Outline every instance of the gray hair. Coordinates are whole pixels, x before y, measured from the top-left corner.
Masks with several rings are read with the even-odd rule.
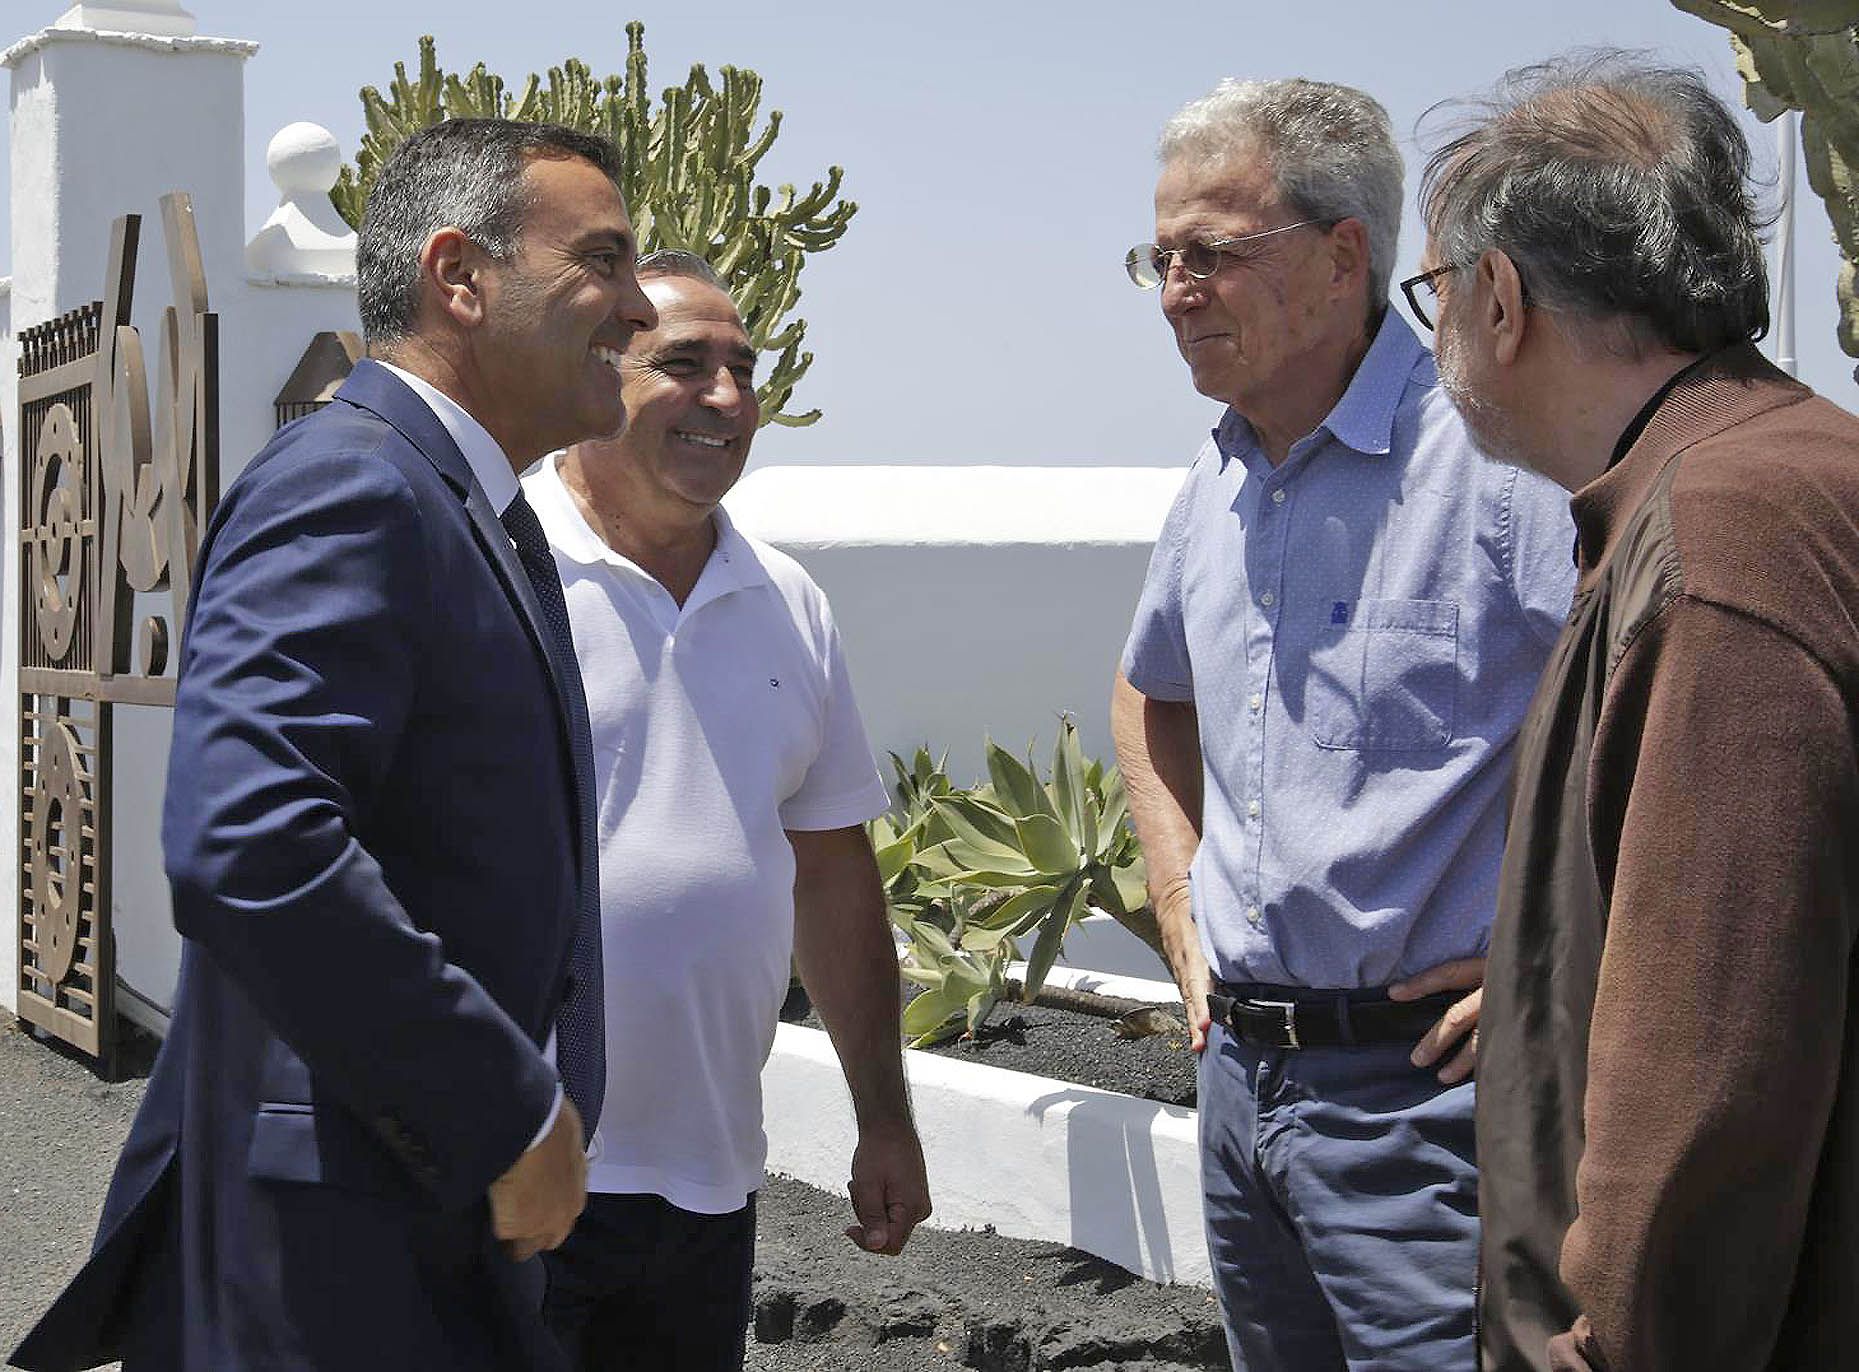
[[[1694,70],[1657,66],[1622,52],[1587,52],[1509,72],[1490,97],[1472,103],[1456,135],[1430,157],[1423,183],[1421,206],[1441,264],[1471,264],[1492,248],[1510,256],[1536,305],[1613,326],[1628,355],[1640,355],[1649,345],[1698,354],[1764,335],[1769,317],[1761,217],[1750,186],[1750,150],[1736,119]]]
[[[621,168],[619,153],[611,141],[561,126],[499,119],[453,119],[416,132],[395,149],[369,193],[358,238],[357,269],[361,322],[369,345],[391,343],[413,333],[419,305],[419,256],[428,238],[442,227],[456,227],[496,260],[507,261],[514,254],[531,199],[522,172],[536,158],[582,158],[618,184]]]
[[[700,255],[685,250],[667,248],[654,250],[640,257],[636,264],[636,274],[639,279],[674,277],[695,280],[714,287],[728,295],[727,286],[715,268]]]
[[[1268,157],[1278,195],[1301,217],[1332,222],[1351,217],[1365,226],[1370,252],[1369,308],[1372,315],[1385,307],[1397,249],[1403,201],[1403,164],[1385,108],[1369,95],[1349,87],[1299,78],[1260,82],[1226,78],[1209,93],[1185,105],[1164,127],[1157,154],[1164,165],[1195,157],[1216,165],[1264,152]]]

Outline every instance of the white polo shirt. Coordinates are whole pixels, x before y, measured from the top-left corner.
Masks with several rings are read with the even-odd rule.
[[[766,1153],[760,1081],[788,984],[793,927],[794,856],[784,830],[827,830],[864,822],[887,808],[888,795],[872,760],[826,597],[792,558],[738,532],[719,508],[716,547],[683,607],[648,573],[609,548],[581,516],[550,457],[524,479],[523,488],[555,550],[587,698],[594,745],[606,986],[607,1092],[588,1184],[591,1191],[657,1194],[689,1212],[722,1213],[738,1209],[761,1183]]]

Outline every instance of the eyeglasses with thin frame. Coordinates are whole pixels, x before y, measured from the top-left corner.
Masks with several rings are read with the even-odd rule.
[[[1436,323],[1433,307],[1439,299],[1438,279],[1457,270],[1465,264],[1449,263],[1411,277],[1400,283],[1400,288],[1417,322],[1430,331],[1435,329]]]
[[[1179,263],[1186,274],[1197,280],[1207,280],[1220,269],[1223,257],[1240,255],[1231,251],[1236,245],[1269,237],[1312,225],[1332,226],[1336,221],[1308,219],[1261,231],[1214,240],[1192,241],[1179,248],[1165,249],[1153,243],[1143,243],[1132,248],[1126,256],[1125,267],[1132,284],[1146,291],[1160,286],[1174,263]]]

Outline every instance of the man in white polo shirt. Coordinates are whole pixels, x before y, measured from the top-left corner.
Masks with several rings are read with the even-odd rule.
[[[749,1314],[755,1195],[766,1159],[759,1082],[788,984],[791,953],[840,1053],[860,1131],[849,1186],[856,1220],[845,1232],[860,1248],[894,1255],[930,1208],[921,1152],[903,1084],[896,961],[878,873],[862,825],[888,803],[873,764],[826,598],[793,559],[736,531],[718,502],[740,476],[758,422],[753,349],[735,306],[701,258],[669,250],[641,258],[637,271],[660,322],[634,337],[620,368],[629,425],[617,439],[582,444],[544,460],[523,484],[556,553],[590,711],[600,829],[608,1072],[606,1104],[588,1168],[589,1204],[570,1240],[551,1255],[546,1315],[577,1368],[740,1369]]]

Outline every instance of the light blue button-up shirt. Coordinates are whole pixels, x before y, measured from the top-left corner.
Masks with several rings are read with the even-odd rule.
[[[1451,959],[1484,954],[1494,907],[1514,739],[1572,598],[1574,533],[1565,492],[1548,481],[1482,457],[1439,384],[1433,358],[1392,309],[1334,411],[1274,469],[1243,418],[1229,410],[1194,462],[1157,542],[1122,666],[1143,695],[1197,706],[1204,773],[1202,840],[1191,870],[1193,907],[1209,965],[1220,978],[1333,988],[1378,987]]]

